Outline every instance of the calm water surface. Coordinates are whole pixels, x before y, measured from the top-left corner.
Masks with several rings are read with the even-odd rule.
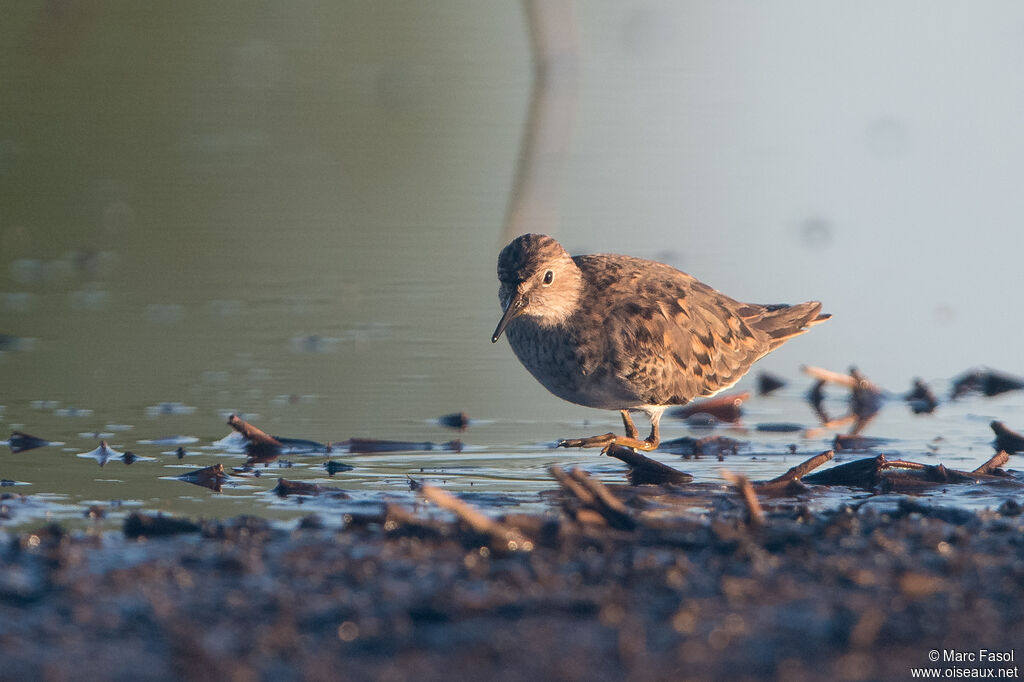
[[[111,524],[136,507],[202,518],[252,513],[290,520],[314,510],[326,517],[386,498],[412,502],[407,475],[472,495],[483,508],[544,508],[536,493],[549,488],[548,465],[580,465],[609,482],[625,481],[621,464],[595,454],[550,449],[554,440],[620,428],[617,416],[568,405],[549,395],[518,365],[505,343],[488,342],[499,314],[494,269],[531,95],[530,44],[518,4],[450,2],[386,6],[340,3],[300,11],[273,4],[239,18],[201,9],[19,3],[0,29],[0,335],[0,426],[65,444],[16,454],[0,450],[0,478],[21,482],[8,527],[37,523],[40,518],[81,519],[88,505],[103,504]],[[1020,47],[995,26],[1024,26],[1020,9],[998,22],[958,21],[979,55],[928,96],[898,96],[901,77],[918,84],[899,35],[876,31],[912,9],[851,25],[851,36],[829,46],[838,75],[818,73],[798,51],[821,48],[808,7],[785,3],[774,16],[600,2],[579,11],[581,86],[565,169],[559,238],[573,251],[616,251],[665,260],[740,298],[760,301],[821,299],[836,318],[760,363],[791,381],[781,393],[748,402],[745,426],[778,420],[816,426],[803,397],[802,362],[844,371],[851,363],[896,392],[921,373],[940,394],[953,374],[981,362],[1019,373],[1019,320],[1008,314],[1019,293],[1019,232],[1004,229],[1024,215],[1018,191],[1006,192],[1022,131],[998,106],[951,137],[939,133],[953,102],[984,101],[986,88],[1001,88],[1000,57]],[[989,419],[1024,429],[1024,397],[1017,393],[943,405],[933,417],[913,417],[903,404],[889,404],[867,433],[894,439],[884,452],[969,469],[991,456]],[[357,437],[464,443],[464,450],[333,456],[356,467],[329,479],[320,456],[286,456],[257,477],[237,476],[219,494],[173,479],[184,471],[216,463],[236,468],[245,457],[216,446],[233,411],[270,433],[325,442]],[[771,434],[725,431],[751,445],[724,463],[660,457],[707,481],[719,481],[722,466],[764,479],[829,446],[833,434]],[[278,476],[332,484],[354,493],[350,503],[281,500],[269,493]],[[99,465],[82,457],[101,441],[155,460]],[[958,168],[960,158],[975,158],[989,170],[984,187],[934,169]],[[463,410],[475,421],[461,434],[435,424],[437,416]],[[938,80],[951,69],[940,40],[924,70]],[[195,437],[182,461],[170,446],[139,443],[169,436]],[[868,66],[850,62],[865,34],[878,39]],[[878,58],[893,65],[880,85],[869,79]],[[987,506],[1000,500],[963,493],[957,503]],[[668,422],[665,437],[707,434]],[[946,28],[922,26],[924,46]],[[832,411],[842,412],[844,395],[835,390]]]

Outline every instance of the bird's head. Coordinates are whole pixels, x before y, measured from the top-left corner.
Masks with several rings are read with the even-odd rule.
[[[492,342],[496,342],[510,322],[521,315],[532,316],[541,326],[552,326],[563,323],[576,309],[583,286],[582,273],[564,248],[554,239],[545,235],[527,234],[516,238],[501,251],[498,258],[499,300],[504,311],[492,337]]]

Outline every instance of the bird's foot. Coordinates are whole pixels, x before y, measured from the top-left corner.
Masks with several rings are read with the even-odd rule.
[[[613,432],[581,439],[565,439],[558,441],[556,447],[563,447],[568,448],[572,447],[589,448],[601,447],[603,455],[611,446],[616,445],[636,450],[651,451],[657,447],[658,443],[652,440],[640,440],[634,437],[626,436],[617,436]]]
[[[558,441],[556,447],[573,448],[589,448],[600,447],[605,450],[616,441],[616,436],[613,432],[601,435],[578,439],[563,439]]]

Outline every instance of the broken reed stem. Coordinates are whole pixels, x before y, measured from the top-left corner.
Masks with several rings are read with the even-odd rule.
[[[495,535],[503,535],[507,529],[501,524],[491,519],[467,503],[439,488],[429,484],[423,484],[419,492],[427,499],[442,508],[453,512],[472,529],[480,534]]]
[[[1009,461],[1009,454],[1005,451],[1001,450],[984,464],[977,468],[972,473],[977,474],[990,475]]]
[[[812,457],[793,467],[783,474],[766,482],[769,483],[778,483],[801,479],[804,476],[834,458],[834,450],[829,450]]]
[[[603,522],[612,527],[627,530],[635,528],[637,523],[625,505],[618,499],[599,481],[589,476],[581,470],[576,468],[567,473],[560,466],[554,465],[548,468],[560,485],[578,500],[583,508],[569,510],[578,522],[588,524]]]
[[[558,465],[553,465],[549,467],[549,471],[562,487],[567,490],[583,504],[590,506],[595,505],[595,496],[584,488]]]
[[[755,526],[763,525],[764,521],[764,513],[759,503],[755,490],[750,482],[745,476],[733,473],[727,470],[722,470],[721,475],[735,486],[740,494],[743,500],[748,513],[750,525]]]
[[[822,368],[805,365],[801,367],[802,371],[812,377],[821,381],[838,384],[852,389],[856,387],[858,382],[855,378],[847,374],[843,374]]]
[[[630,514],[626,506],[608,490],[606,486],[599,481],[591,477],[577,467],[569,472],[572,477],[582,485],[600,501],[601,505],[607,508],[616,514],[629,518]]]

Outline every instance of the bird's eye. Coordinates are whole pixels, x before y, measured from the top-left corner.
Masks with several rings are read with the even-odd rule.
[[[546,286],[552,284],[554,274],[552,270],[547,270],[544,276],[543,280],[543,284]]]

